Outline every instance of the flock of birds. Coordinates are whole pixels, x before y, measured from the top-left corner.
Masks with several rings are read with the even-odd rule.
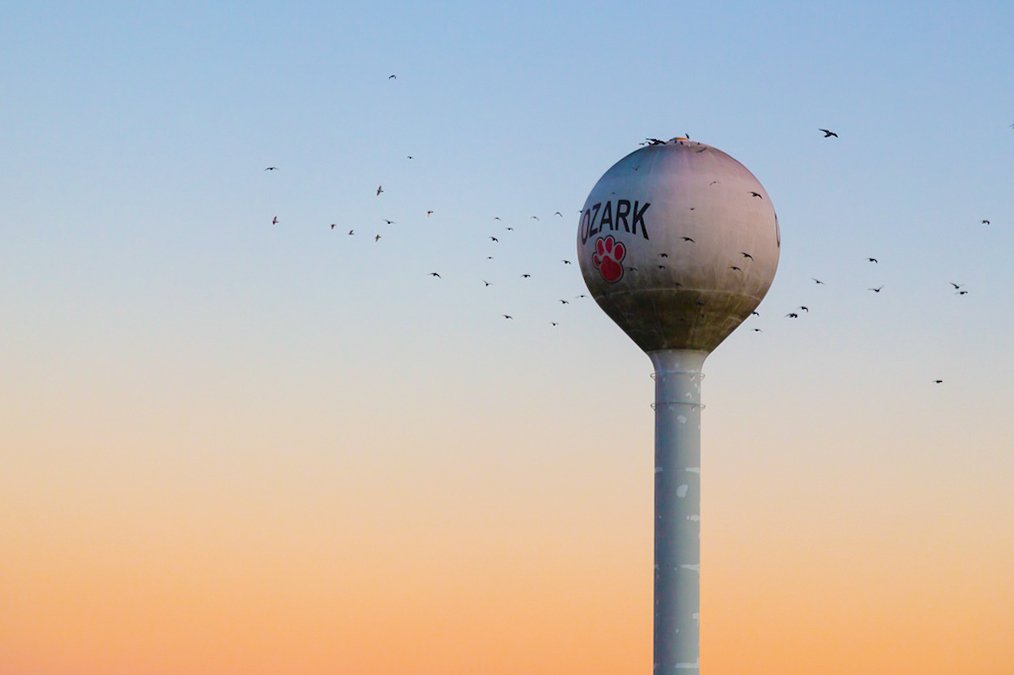
[[[641,142],[641,146],[652,146],[688,140],[689,134],[667,140],[650,137]],[[783,316],[788,319],[799,319],[802,313],[809,314],[810,308],[806,305],[799,305]],[[969,293],[964,284],[949,282],[955,295],[963,296]],[[839,138],[838,133],[830,129],[820,128],[824,139]],[[878,295],[884,290],[885,284],[870,287],[866,290]],[[385,192],[383,184],[378,184],[373,197],[380,198]],[[491,246],[499,244],[501,235],[488,235]],[[439,271],[430,271],[427,276],[436,280],[444,279]],[[879,265],[880,261],[875,257],[870,256],[865,259],[868,264]],[[525,281],[532,278],[531,272],[522,272],[518,276]],[[373,243],[379,243],[383,236],[378,232],[372,234]],[[277,172],[281,168],[273,165],[264,168],[264,172]],[[816,286],[824,286],[825,282],[819,278],[810,277]],[[571,300],[564,298],[558,298],[561,307],[570,304]],[[395,225],[396,221],[384,217],[381,221],[387,225]],[[271,225],[278,225],[281,221],[276,214],[271,220]],[[478,279],[487,289],[493,283],[485,279]],[[587,294],[581,293],[572,298],[577,300],[589,298]],[[514,320],[513,314],[501,313],[504,320]],[[515,231],[515,226],[505,226],[503,231],[509,233]],[[356,236],[356,230],[352,228],[345,233],[349,237]],[[573,261],[569,259],[560,259],[562,265],[572,265]],[[753,259],[749,252],[740,252],[744,259]],[[694,239],[683,235],[682,240],[688,243],[694,243]],[[983,218],[980,224],[989,226],[992,222],[987,218]],[[559,320],[551,320],[550,325],[555,328],[560,325]],[[433,216],[435,212],[431,209],[425,211],[426,218]],[[330,230],[334,231],[339,226],[335,223],[329,223]],[[762,195],[756,192],[750,192],[753,197],[763,199]],[[494,216],[493,221],[502,224],[502,217]],[[563,218],[562,211],[555,211],[553,216]],[[397,80],[397,74],[390,74],[387,80]],[[761,328],[753,327],[751,331],[757,333],[763,332]],[[532,215],[529,220],[540,221],[538,215]],[[936,378],[932,383],[939,384],[943,383],[942,379]],[[495,256],[487,254],[486,259],[492,261]],[[414,155],[406,155],[407,160],[414,160]],[[759,313],[755,311],[750,315],[760,317]],[[741,269],[734,265],[731,269],[736,270]]]

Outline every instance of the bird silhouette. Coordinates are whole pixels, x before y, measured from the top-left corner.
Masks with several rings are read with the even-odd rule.
[[[333,224],[330,224],[330,228],[332,231],[336,228],[336,224],[335,223],[331,223]]]
[[[383,191],[382,185],[378,185],[377,189],[376,190],[376,196],[379,196]]]
[[[811,278],[815,283],[817,285],[824,285],[824,282],[816,278]]]
[[[381,236],[380,234],[376,234],[374,238],[375,243],[380,241]]]
[[[754,197],[763,199],[762,195],[757,192],[753,191],[750,191],[750,194]]]
[[[502,315],[505,319],[512,320],[513,320],[513,316],[505,314],[503,315]]]
[[[348,236],[353,236],[354,234],[354,229],[350,229],[348,233],[347,232]]]
[[[962,284],[958,284],[954,282],[949,282],[955,290],[960,290]]]
[[[941,379],[936,379],[935,378],[934,383],[937,384],[943,383],[943,380]]]
[[[436,272],[432,272],[428,274],[430,275],[429,276],[437,278],[442,278],[440,274]]]
[[[791,312],[786,315],[787,318],[798,318],[798,314],[794,312]]]
[[[492,242],[499,242],[499,238],[498,240],[495,236],[491,236],[489,237]]]
[[[660,264],[656,266],[658,267],[657,268],[661,270],[666,269],[666,267],[664,264]]]
[[[561,304],[570,304],[569,301],[568,301],[564,299],[560,299]]]
[[[965,290],[959,290],[956,294],[961,296],[965,295],[969,293],[969,291]]]
[[[754,332],[762,332],[762,330],[758,328],[752,328],[754,329],[750,329]]]
[[[983,219],[982,221],[981,219],[981,224],[990,225],[991,223],[991,221],[987,219]]]
[[[269,166],[264,169],[264,171],[277,171],[278,169],[278,167],[274,166]]]
[[[551,322],[551,325],[555,327],[559,325],[557,322]]]
[[[407,155],[407,159],[411,160],[415,158],[411,155]]]
[[[740,267],[736,266],[730,266],[730,269],[736,271],[742,271],[742,269]]]
[[[396,224],[395,223],[395,221],[388,219],[383,219],[384,222],[388,225]]]
[[[508,226],[504,228],[506,229],[504,230],[509,231],[514,231],[515,228],[511,226]]]
[[[574,296],[578,299],[585,298],[589,297],[585,294],[579,294],[578,296]]]
[[[743,257],[747,259],[754,260],[753,256],[750,254],[746,252],[740,252],[740,253]]]
[[[277,216],[274,216],[272,220],[272,224],[274,225],[278,224],[279,220]]]
[[[562,218],[563,216],[563,214],[559,211],[557,211],[553,214]]]
[[[491,286],[491,283],[485,280],[482,280],[484,284],[485,287],[487,287]]]
[[[874,288],[869,288],[868,290],[872,291],[879,294],[884,286],[882,284],[881,286]]]
[[[760,314],[759,313],[755,311],[751,311],[750,315],[751,314],[753,316],[760,316]]]
[[[809,312],[809,310],[807,306],[799,306],[798,309],[804,311]]]
[[[497,216],[498,217],[494,217],[494,220],[499,221],[503,220],[501,218]]]
[[[432,215],[433,215],[434,211],[432,210],[427,210],[426,212],[426,216],[429,217]]]
[[[520,276],[523,278],[531,278],[531,274],[525,273]]]
[[[390,74],[387,79],[389,80],[393,79],[397,79],[397,76],[394,74]]]
[[[870,257],[868,257],[866,261],[874,263],[878,264],[879,263],[878,259]]]
[[[714,180],[709,183],[709,186],[714,185],[720,183],[720,181],[718,180]]]
[[[686,236],[682,236],[684,237],[681,237],[684,242],[695,243],[695,241],[693,238]]]
[[[833,137],[838,138],[838,134],[830,130],[826,129],[820,129],[818,130],[824,133],[824,138]]]
[[[658,145],[663,145],[667,143],[659,139],[653,138],[648,138],[645,140],[645,144],[653,146]]]
[[[562,260],[563,264],[568,265],[572,264],[572,262],[570,260],[564,259]]]
[[[664,253],[659,253],[659,257],[663,258],[667,258],[669,257],[668,253],[666,253],[662,252]]]
[[[537,221],[540,219],[536,216],[534,215],[529,217],[531,218],[529,219],[533,219]]]

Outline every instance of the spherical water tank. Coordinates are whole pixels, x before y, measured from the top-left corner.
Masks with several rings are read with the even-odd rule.
[[[710,352],[740,324],[760,302],[773,281],[779,257],[780,239],[776,213],[767,193],[752,173],[736,160],[714,147],[685,139],[675,139],[667,143],[650,145],[632,152],[610,168],[594,186],[582,210],[577,239],[578,257],[587,288],[604,311],[646,352],[668,349],[686,349]]]

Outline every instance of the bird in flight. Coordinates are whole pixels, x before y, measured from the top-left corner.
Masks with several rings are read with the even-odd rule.
[[[714,180],[709,183],[709,186],[716,184],[717,184],[721,181],[717,180]]]
[[[415,158],[411,155],[407,155],[407,159],[411,160]]]
[[[487,260],[492,260],[494,259],[493,256],[487,256]]]
[[[754,329],[750,329],[754,332],[762,332],[762,330],[758,328],[752,328]]]
[[[485,280],[482,280],[484,284],[485,287],[488,287],[492,284],[491,283]]]
[[[992,222],[988,219],[983,219],[982,221],[981,219],[981,224],[990,225],[991,223]]]
[[[432,210],[427,210],[426,214],[427,216],[428,217],[429,217],[435,212]]]
[[[960,295],[965,295],[969,293],[969,291],[965,290],[960,290],[955,294]]]
[[[692,238],[687,236],[683,236],[682,239],[683,241],[691,243],[695,243],[695,240]]]
[[[760,314],[759,313],[755,311],[751,311],[751,315],[754,316],[760,316]]]
[[[563,264],[568,265],[572,264],[573,263],[569,260],[564,259],[563,261],[562,259]]]
[[[497,216],[498,217],[494,217],[494,220],[499,221],[501,220],[501,218]]]
[[[531,218],[529,219],[533,219],[537,221],[540,219],[536,216],[534,215],[529,217]]]
[[[514,227],[510,226],[508,226],[504,228],[506,229],[504,230],[509,231],[514,231]]]
[[[753,256],[750,254],[746,252],[740,252],[743,257],[747,259],[754,260]]]
[[[820,129],[818,130],[824,133],[824,138],[833,137],[838,138],[838,134],[830,130],[826,129]]]
[[[278,169],[278,167],[273,166],[269,166],[264,169],[264,171],[277,171]]]
[[[375,243],[378,242],[381,237],[381,235],[380,234],[376,234],[374,239]]]
[[[336,224],[335,223],[331,223],[333,224],[330,224],[330,228],[332,231],[336,228]]]
[[[531,274],[525,273],[520,276],[523,278],[531,278]]]
[[[881,291],[884,286],[882,284],[881,286],[875,288],[871,288],[867,289],[874,292],[877,293],[881,292]]]
[[[436,272],[432,272],[428,274],[430,275],[429,276],[437,278],[442,278],[440,274]]]
[[[730,266],[730,269],[736,271],[742,271],[742,269],[740,267],[736,266]]]
[[[646,138],[644,144],[650,145],[652,146],[665,144],[666,142],[659,139],[653,138]]]
[[[559,325],[558,322],[551,322],[551,325],[555,327]]]
[[[879,263],[878,259],[870,257],[868,257],[866,261],[878,264],[880,264]]]
[[[560,299],[561,304],[570,304],[569,301],[568,301],[564,299]]]
[[[557,211],[553,214],[562,218],[563,216],[563,214],[559,211]]]
[[[379,196],[383,191],[382,185],[378,185],[377,189],[376,190],[376,196]]]
[[[389,81],[390,80],[393,79],[397,79],[397,76],[394,74],[392,74],[388,76]]]
[[[348,236],[353,236],[354,234],[354,229],[350,229],[348,233]]]
[[[799,306],[798,308],[799,310],[809,312],[809,310],[807,306]]]
[[[958,284],[954,282],[949,282],[955,290],[960,290],[962,285],[963,284]]]
[[[666,267],[664,264],[660,264],[656,266],[658,267],[657,268],[661,270],[666,269]]]
[[[505,314],[503,315],[502,315],[505,319],[512,320],[513,320],[513,317],[510,315]]]
[[[659,253],[659,257],[663,258],[667,258],[669,257],[668,253],[666,253],[662,252],[664,253]]]
[[[763,199],[762,194],[761,196],[758,192],[752,191],[750,191],[750,194],[754,197]]]
[[[794,312],[791,312],[787,314],[786,317],[791,318],[798,318],[798,314]]]
[[[824,285],[824,282],[816,278],[811,278],[815,283],[817,285]]]
[[[496,242],[498,243],[499,241],[496,237],[492,236],[489,237],[491,241]]]
[[[579,294],[578,296],[574,296],[578,299],[585,298],[588,296],[585,294]]]
[[[272,220],[272,224],[275,225],[279,222],[279,220],[277,216],[274,216]]]
[[[395,221],[388,219],[383,219],[386,224],[389,225],[395,224]]]

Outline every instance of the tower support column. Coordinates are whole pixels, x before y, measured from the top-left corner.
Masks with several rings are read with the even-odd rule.
[[[653,670],[654,675],[700,675],[700,532],[701,411],[700,392],[703,363],[708,354],[704,351],[675,349],[648,352],[654,367],[655,393],[654,597]]]

